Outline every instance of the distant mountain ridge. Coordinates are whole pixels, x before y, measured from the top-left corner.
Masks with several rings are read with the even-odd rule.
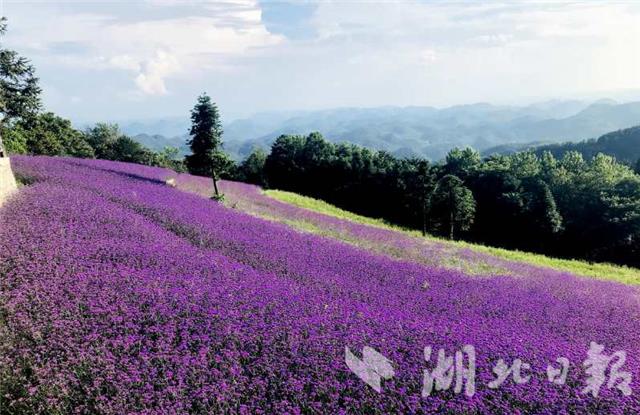
[[[640,124],[640,102],[618,103],[612,100],[602,100],[594,102],[556,100],[524,106],[505,106],[483,103],[463,105],[440,109],[429,107],[402,107],[344,108],[316,111],[262,113],[226,124],[224,138],[226,148],[234,158],[243,158],[255,147],[268,148],[276,137],[282,134],[307,134],[317,130],[332,142],[350,142],[374,149],[387,151],[400,156],[420,156],[435,160],[441,159],[453,147],[471,146],[481,151],[504,145],[518,146],[527,143],[555,143],[580,140],[599,136],[608,132]],[[167,143],[185,143],[190,121],[186,116],[150,121],[139,121],[120,124],[124,132],[133,135],[146,134],[139,140],[146,140],[151,148],[163,147],[161,136],[167,137]]]
[[[562,157],[562,155],[569,151],[576,151],[581,153],[585,159],[589,159],[599,153],[603,153],[609,155],[614,156],[617,160],[634,166],[640,159],[640,125],[633,127],[608,133],[596,139],[587,140],[576,143],[568,143],[539,146],[535,148],[535,152],[540,154],[545,151],[549,151],[557,157]]]

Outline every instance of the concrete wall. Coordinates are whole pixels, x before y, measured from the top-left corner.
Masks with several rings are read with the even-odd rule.
[[[15,191],[16,191],[17,187],[16,183],[11,167],[9,158],[0,158],[0,207],[8,196]]]

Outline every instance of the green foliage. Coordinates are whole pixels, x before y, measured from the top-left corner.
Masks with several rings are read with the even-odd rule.
[[[510,157],[510,171],[519,179],[538,176],[540,174],[541,164],[537,156],[532,152],[524,152],[516,153]]]
[[[38,84],[38,78],[35,77],[35,69],[26,58],[19,56],[17,52],[0,47],[0,127],[4,123],[13,121],[15,119],[22,120],[26,120],[36,113],[40,107],[40,96],[41,90]],[[0,37],[5,35],[7,27],[6,18],[0,17]],[[2,138],[0,138],[0,158],[4,155],[5,150],[3,144]],[[15,144],[15,138],[14,136],[13,150],[22,150],[21,146]]]
[[[40,96],[41,90],[38,84],[38,78],[35,77],[35,69],[26,58],[19,56],[17,52],[8,49],[0,48],[0,111],[4,120],[8,121],[14,118],[26,119],[37,112],[40,107]],[[6,20],[3,16],[0,20],[0,36],[4,36],[7,28]]]
[[[2,128],[2,132],[8,152],[12,154],[27,154],[57,156],[68,156],[84,158],[94,157],[94,150],[87,142],[84,135],[80,132],[73,128],[70,121],[57,116],[52,113],[48,112],[31,116],[28,120],[20,120]]]
[[[447,174],[439,180],[431,197],[430,203],[431,207],[430,212],[435,229],[441,234],[448,235],[449,239],[453,239],[460,232],[469,230],[474,220],[476,205],[473,195],[469,189],[464,185],[462,180],[456,176]]]
[[[26,137],[28,150],[30,154],[55,156],[56,155],[89,158],[95,157],[93,149],[87,142],[83,134],[72,127],[70,121],[57,116],[51,112],[47,112],[33,117],[28,123],[23,123]]]
[[[462,150],[456,148],[452,149],[447,155],[445,159],[444,171],[448,174],[456,176],[466,180],[470,175],[475,173],[481,164],[481,158],[479,152],[468,147]]]
[[[212,168],[212,176],[216,178],[216,180],[221,179],[232,177],[235,175],[235,163],[231,157],[223,151],[219,150],[211,152],[210,157]]]
[[[11,126],[2,127],[2,135],[5,139],[7,150],[10,154],[26,154],[56,156],[66,156],[82,158],[96,158],[170,168],[177,171],[185,171],[183,163],[178,157],[178,150],[174,148],[168,148],[159,153],[155,153],[129,137],[121,133],[118,126],[114,124],[99,123],[83,132],[76,130],[72,125],[70,121],[57,116],[50,112],[33,115],[28,121],[13,122]]]
[[[549,187],[542,179],[531,176],[523,182],[522,191],[523,206],[525,215],[528,219],[524,225],[528,225],[529,231],[528,235],[534,239],[543,242],[551,235],[557,234],[562,228],[562,218],[557,209],[555,199]]]
[[[301,190],[302,173],[301,164],[301,154],[306,141],[305,137],[296,135],[282,135],[276,139],[272,145],[270,154],[265,161],[265,174],[268,178],[269,185],[275,188],[290,189],[297,189]]]
[[[28,154],[27,136],[26,132],[21,126],[17,125],[9,129],[5,127],[0,128],[0,135],[4,143],[5,149],[8,155],[17,154]]]
[[[122,135],[117,124],[103,123],[97,123],[94,127],[88,128],[85,132],[86,140],[93,149],[97,158],[111,160],[117,160],[117,156],[113,150],[117,141]]]
[[[180,157],[180,150],[177,148],[168,146],[158,153],[155,153],[154,165],[169,168],[177,172],[183,173],[187,171],[183,161]]]
[[[431,194],[436,186],[435,177],[431,171],[431,167],[428,161],[421,159],[414,158],[401,161],[402,164],[399,170],[400,171],[398,184],[403,184],[403,198],[401,202],[404,211],[413,212],[411,221],[416,224],[421,223],[421,231],[423,235],[426,235],[429,229],[429,211],[431,207]]]
[[[182,161],[178,159],[179,155],[179,150],[175,148],[169,147],[158,153],[151,150],[129,137],[121,133],[117,124],[99,123],[93,127],[86,130],[84,134],[87,143],[94,149],[96,157],[103,159],[141,164],[150,166],[163,167],[172,169],[179,172],[183,172],[186,170]]]
[[[145,148],[140,144],[129,137],[121,134],[112,144],[109,149],[113,160],[117,160],[125,162],[136,163],[147,165],[154,165],[154,153]]]
[[[242,162],[238,168],[237,178],[242,181],[262,186],[266,186],[266,181],[264,172],[264,168],[267,156],[265,152],[260,148],[258,148],[253,150],[251,154]]]

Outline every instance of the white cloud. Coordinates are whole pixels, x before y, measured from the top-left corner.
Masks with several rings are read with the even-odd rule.
[[[180,70],[180,65],[176,57],[162,50],[158,50],[155,57],[144,63],[140,72],[135,80],[136,84],[141,91],[150,95],[163,95],[167,93],[167,89],[164,80],[167,77]]]
[[[640,88],[640,4],[628,2],[524,2],[374,2],[340,1],[314,3],[311,13],[304,17],[304,25],[309,25],[308,36],[288,39],[269,32],[262,18],[260,6],[255,0],[209,1],[148,0],[144,2],[70,2],[63,6],[43,3],[31,8],[8,4],[10,46],[33,58],[44,84],[57,86],[60,97],[70,88],[89,105],[97,102],[118,112],[141,107],[125,100],[145,100],[168,108],[188,108],[195,95],[203,90],[211,91],[223,108],[241,112],[289,108],[389,105],[446,105],[479,101],[512,101],[533,96],[561,97],[580,92]],[[287,25],[287,13],[279,16],[278,26]],[[94,87],[102,87],[102,96],[92,92]],[[71,83],[55,78],[76,77]]]
[[[114,69],[131,72],[133,84],[144,94],[161,95],[168,93],[167,80],[172,77],[188,77],[202,70],[227,67],[234,59],[259,53],[261,49],[282,43],[282,37],[269,33],[261,22],[260,10],[255,0],[229,2],[227,7],[218,9],[216,13],[207,12],[207,7],[214,7],[216,3],[209,4],[204,1],[201,15],[174,17],[153,18],[146,15],[123,18],[106,14],[65,14],[41,23],[38,28],[31,31],[22,30],[17,42],[32,51],[43,55],[52,54],[55,62],[61,65],[90,68],[101,70]],[[81,54],[53,54],[49,46],[65,43],[82,44],[86,50]],[[149,1],[155,7],[177,7],[185,4],[175,1]]]
[[[640,5],[627,2],[587,3],[462,3],[376,2],[375,6],[354,2],[328,2],[319,4],[313,23],[319,35],[315,49],[322,50],[322,45],[330,51],[323,57],[328,61],[339,51],[353,50],[359,58],[348,61],[362,64],[358,67],[350,66],[350,73],[336,71],[327,76],[355,79],[355,83],[375,72],[378,81],[370,80],[379,93],[374,100],[371,95],[367,101],[373,105],[400,101],[404,104],[425,104],[424,96],[429,96],[434,104],[442,105],[479,100],[500,100],[539,95],[561,95],[585,91],[640,88]]]

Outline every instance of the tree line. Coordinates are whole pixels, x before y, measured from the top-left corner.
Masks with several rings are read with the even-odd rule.
[[[116,161],[131,162],[151,166],[165,167],[180,171],[185,171],[184,163],[178,157],[178,149],[169,147],[160,152],[155,152],[145,147],[120,131],[117,124],[105,123],[98,123],[94,126],[81,131],[73,127],[70,121],[50,112],[34,114],[10,123],[5,123],[0,130],[6,150],[8,154],[22,154],[77,157],[82,158],[97,158]]]
[[[511,249],[519,249],[557,256],[640,266],[640,177],[630,166],[617,162],[614,157],[600,153],[586,160],[579,152],[569,151],[559,158],[547,151],[539,155],[531,151],[482,158],[478,152],[469,148],[451,150],[441,163],[432,163],[420,158],[400,159],[382,151],[374,151],[352,144],[334,144],[326,140],[317,132],[307,136],[283,135],[274,141],[269,154],[257,149],[240,164],[235,174],[237,178],[267,187],[287,190],[325,200],[345,209],[368,216],[382,218],[393,223],[454,239],[463,239]]]

